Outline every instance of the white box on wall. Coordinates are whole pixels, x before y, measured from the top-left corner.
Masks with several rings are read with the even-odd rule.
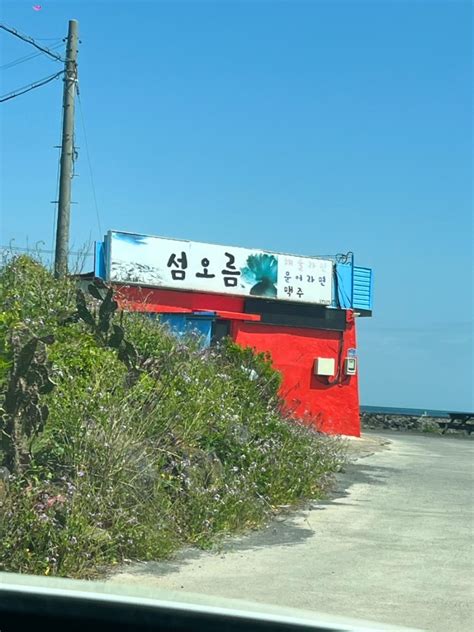
[[[321,358],[316,358],[314,366],[314,371],[315,375],[326,376],[334,376],[335,372],[335,358],[323,358],[319,357]]]

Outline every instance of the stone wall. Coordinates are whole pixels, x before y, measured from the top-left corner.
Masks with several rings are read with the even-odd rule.
[[[425,416],[416,416],[376,413],[361,412],[361,426],[363,430],[365,429],[399,431],[407,431],[424,432],[441,434],[441,430],[438,422],[449,421],[445,418],[441,419]],[[460,429],[448,429],[445,434],[458,434],[467,435],[466,430]]]

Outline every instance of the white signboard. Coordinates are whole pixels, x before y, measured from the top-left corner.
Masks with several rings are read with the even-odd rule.
[[[111,231],[108,235],[108,281],[116,283],[133,284],[174,289],[258,297],[324,305],[332,304],[332,262],[328,260],[274,253],[265,251],[147,236]]]

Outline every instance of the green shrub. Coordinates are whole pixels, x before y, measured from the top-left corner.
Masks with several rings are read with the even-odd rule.
[[[41,265],[23,256],[4,263],[0,271],[0,405],[4,407],[6,386],[13,370],[12,331],[27,337],[54,334],[54,341],[42,351],[54,390],[41,396],[41,404],[48,407],[48,417],[43,429],[28,442],[28,460],[22,469],[8,476],[0,493],[0,570],[85,577],[126,559],[160,559],[187,543],[208,547],[221,535],[259,526],[281,507],[323,495],[343,459],[341,444],[281,415],[279,394],[280,376],[272,367],[269,358],[225,341],[215,348],[203,349],[194,335],[178,341],[160,322],[139,314],[119,314],[110,302],[106,310],[97,289],[83,302],[70,281],[56,281]],[[5,410],[0,430],[5,431]]]

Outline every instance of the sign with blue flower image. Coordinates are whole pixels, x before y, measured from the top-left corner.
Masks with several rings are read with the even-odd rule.
[[[109,282],[173,289],[238,295],[325,305],[331,304],[332,292],[332,261],[318,258],[297,256],[243,248],[110,231],[107,236],[106,248],[108,259],[107,268]]]

